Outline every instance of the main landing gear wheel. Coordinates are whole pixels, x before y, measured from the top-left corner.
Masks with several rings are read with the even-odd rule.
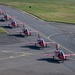
[[[55,56],[53,56],[53,59],[55,59]]]
[[[47,43],[46,46],[47,48]]]
[[[67,57],[65,55],[65,60],[67,60]]]
[[[36,47],[36,44],[35,45]]]
[[[19,27],[18,23],[17,26],[18,27]]]

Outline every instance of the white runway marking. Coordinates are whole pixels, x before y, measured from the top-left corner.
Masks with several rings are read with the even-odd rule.
[[[16,53],[15,55],[8,57],[11,58],[16,58],[25,56],[32,55],[32,53],[27,53],[24,52],[20,53]]]
[[[14,53],[8,57],[2,58],[0,58],[0,60],[13,59],[15,58],[27,56],[34,55],[42,54],[48,52],[52,52],[56,49],[51,49],[53,50],[39,52],[32,54],[34,53],[24,52],[19,52],[11,51],[7,50],[9,51],[4,50],[0,50],[0,52],[9,53]]]
[[[9,54],[12,53],[14,53],[8,57],[2,58],[0,58],[0,60],[11,59],[12,58],[16,58],[25,56],[32,55],[32,53],[24,52],[18,52],[12,51],[0,50],[0,52],[9,53]]]
[[[15,51],[10,51],[4,50],[0,50],[0,52],[5,52],[6,53],[13,52]]]

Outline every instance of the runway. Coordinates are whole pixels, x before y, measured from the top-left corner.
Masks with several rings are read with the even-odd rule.
[[[27,37],[25,36],[26,37],[20,36],[18,35],[17,31],[21,31],[22,27],[22,25],[19,26],[21,27],[16,28],[12,28],[12,29],[7,27],[10,22],[6,21],[8,22],[0,22],[0,26],[4,28],[5,28],[5,30],[9,33],[2,35],[0,35],[0,37],[7,37],[4,39],[2,38],[2,43],[0,43],[0,74],[3,75],[14,75],[12,74],[17,75],[36,75],[34,74],[39,75],[51,75],[49,74],[54,75],[72,75],[70,74],[74,75],[75,73],[75,66],[74,68],[75,62],[75,55],[74,57],[70,57],[70,60],[63,62],[65,63],[60,63],[59,61],[55,61],[51,58],[53,57],[44,56],[44,54],[46,54],[51,53],[52,55],[54,48],[55,50],[55,45],[53,44],[54,45],[49,45],[48,48],[40,49],[39,48],[34,46],[35,45],[30,45],[25,42],[31,42],[31,41],[33,42],[37,40],[37,33],[33,33],[32,36]],[[41,20],[36,17],[29,14],[18,9],[13,8],[6,6],[0,6],[1,9],[7,11],[8,14],[15,17],[13,18],[19,22],[25,23],[27,28],[31,30],[33,29],[34,30],[39,31],[40,35],[46,40],[44,41],[53,41],[59,44],[60,44],[61,47],[59,48],[61,49],[66,53],[75,53],[75,26],[71,24],[58,23],[52,22],[46,22]]]

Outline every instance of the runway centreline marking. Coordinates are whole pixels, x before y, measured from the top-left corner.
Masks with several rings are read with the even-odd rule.
[[[39,34],[46,38],[47,39],[53,42],[54,42],[56,41],[54,41],[43,34],[39,32]],[[60,45],[61,47],[70,52],[74,54],[75,53],[71,51],[60,44],[56,42],[56,43]],[[24,23],[26,26],[27,27],[32,30],[38,31],[28,26]],[[21,23],[22,23],[22,22],[18,20],[15,18],[14,17],[15,20]],[[38,33],[38,32],[37,31],[37,33]]]
[[[49,36],[48,37],[48,38],[59,35],[63,35],[60,33],[55,33],[57,34],[53,34]]]

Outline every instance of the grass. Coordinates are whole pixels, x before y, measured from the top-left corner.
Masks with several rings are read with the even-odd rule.
[[[62,22],[69,23],[74,23],[75,25],[75,0],[0,0],[0,3],[3,4],[15,7],[23,10],[27,12],[37,16],[42,19],[46,21]],[[31,5],[31,9],[30,7]]]
[[[0,33],[7,33],[7,31],[1,27],[0,28]]]

